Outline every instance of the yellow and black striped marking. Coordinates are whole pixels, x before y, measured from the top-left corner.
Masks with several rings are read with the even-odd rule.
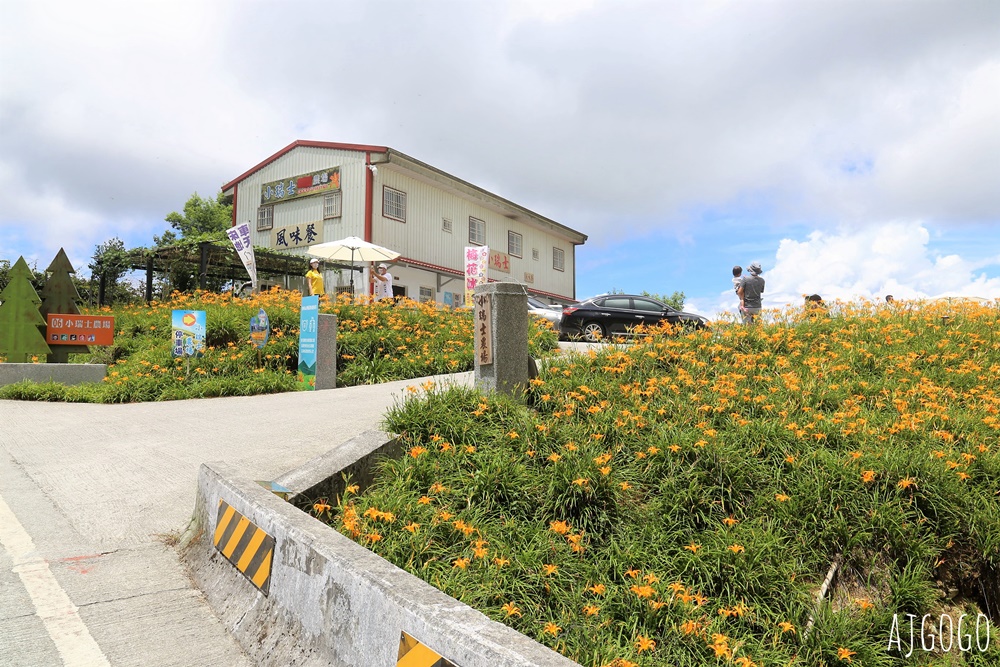
[[[216,548],[266,596],[269,592],[270,576],[275,540],[229,505],[220,499],[218,509],[217,524],[213,541]]]
[[[452,663],[445,659],[403,631],[400,638],[397,667],[457,667]]]

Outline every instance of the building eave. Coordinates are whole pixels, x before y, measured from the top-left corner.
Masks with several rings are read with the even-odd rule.
[[[448,189],[463,196],[474,200],[509,219],[525,223],[562,237],[574,245],[583,245],[587,239],[587,235],[559,223],[482,188],[396,150],[383,146],[302,140],[296,140],[222,186],[222,193],[228,196],[234,194],[236,186],[242,181],[298,147],[308,147],[361,152],[369,154],[372,165],[398,169],[424,182]],[[382,159],[375,159],[378,154],[382,155]]]
[[[562,237],[575,245],[582,245],[588,239],[587,235],[548,218],[464,180],[394,149],[388,148],[382,161],[371,160],[376,166],[385,165],[394,166],[418,176],[419,180],[450,189],[462,195],[476,200],[507,218],[533,225]]]

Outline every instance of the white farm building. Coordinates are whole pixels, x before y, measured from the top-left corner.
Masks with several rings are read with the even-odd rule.
[[[464,299],[464,247],[486,245],[490,250],[489,279],[523,283],[528,293],[552,303],[575,301],[575,247],[586,242],[586,235],[388,147],[297,140],[223,186],[223,194],[233,198],[233,224],[250,221],[255,245],[302,255],[308,245],[355,236],[402,253],[390,266],[396,295],[457,305]],[[347,271],[328,271],[325,280],[327,292],[345,291],[351,279]],[[368,290],[368,274],[355,274],[355,291]]]

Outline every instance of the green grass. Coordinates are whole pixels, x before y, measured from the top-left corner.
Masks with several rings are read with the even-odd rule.
[[[997,636],[988,652],[923,653],[918,646],[909,659],[887,649],[894,617],[907,624],[906,613],[933,615],[990,612],[998,623],[1000,555],[1000,318],[995,308],[954,307],[946,320],[932,307],[909,310],[842,307],[838,318],[803,318],[756,328],[728,327],[681,336],[656,331],[635,345],[554,361],[546,366],[524,402],[459,388],[432,390],[397,406],[387,417],[386,429],[400,433],[409,454],[383,462],[371,487],[311,508],[345,534],[448,593],[585,665],[1000,665]],[[834,588],[817,611],[814,598],[833,561],[842,561]]]

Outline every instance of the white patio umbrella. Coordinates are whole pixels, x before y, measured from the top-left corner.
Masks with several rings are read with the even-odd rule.
[[[350,261],[352,266],[350,283],[352,295],[354,290],[353,268],[355,259],[364,262],[391,261],[399,257],[400,253],[394,251],[363,240],[355,236],[351,236],[337,241],[327,242],[308,246],[306,254],[327,260]]]

